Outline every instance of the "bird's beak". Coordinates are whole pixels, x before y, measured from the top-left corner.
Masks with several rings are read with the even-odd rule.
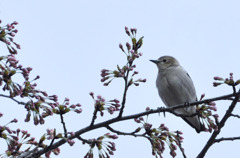
[[[152,62],[156,64],[160,62],[159,60],[149,60]]]

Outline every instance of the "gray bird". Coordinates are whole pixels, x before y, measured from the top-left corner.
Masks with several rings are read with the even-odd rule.
[[[149,60],[151,61],[157,65],[158,69],[158,74],[156,82],[156,84],[158,91],[160,97],[166,106],[169,107],[176,105],[197,101],[196,91],[193,82],[187,72],[181,67],[179,63],[174,57],[170,56],[163,56],[156,60]],[[200,121],[199,116],[195,115],[197,116],[189,117],[182,117],[189,125],[195,129],[197,133],[203,131],[203,125]],[[175,112],[177,113],[185,115],[190,115],[195,113],[196,111],[196,106],[189,106],[191,107],[176,109]]]

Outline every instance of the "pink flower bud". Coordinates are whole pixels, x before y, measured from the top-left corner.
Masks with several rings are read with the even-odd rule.
[[[119,100],[116,99],[112,100],[116,103],[119,103]]]
[[[21,134],[27,134],[29,132],[25,130],[20,131],[23,133]]]
[[[113,139],[117,139],[119,137],[116,135],[112,135],[111,138]]]
[[[12,32],[8,34],[11,35],[9,36],[15,37],[15,34]]]
[[[73,140],[68,139],[67,141],[70,146],[73,146],[75,143],[75,141]]]
[[[74,110],[76,113],[81,113],[82,111],[82,109],[78,109]]]
[[[79,103],[76,104],[77,107],[81,107],[82,105]]]
[[[20,45],[18,44],[16,44],[17,49],[21,49]]]
[[[134,71],[134,74],[138,74],[139,72],[138,71]]]
[[[88,94],[93,97],[95,95],[93,94],[95,93],[91,92]]]
[[[66,102],[70,101],[70,99],[66,97],[65,100],[66,101],[68,101]]]
[[[125,31],[128,36],[130,36],[130,34],[129,30],[127,26],[125,26]]]
[[[76,108],[76,104],[75,106],[74,104],[70,106],[70,108],[75,109]]]
[[[217,119],[219,118],[219,115],[218,114],[214,114],[213,117]]]
[[[215,75],[214,80],[223,80],[223,78],[216,76]]]
[[[30,67],[25,68],[29,71],[31,71],[33,69]]]
[[[223,83],[213,82],[213,86],[216,87],[222,84]]]
[[[209,105],[214,106],[217,104],[213,101],[209,103]]]
[[[127,41],[126,46],[129,51],[131,48],[131,46]]]
[[[137,32],[137,29],[135,28],[131,28],[130,30],[132,33],[133,34]]]
[[[17,123],[18,121],[16,118],[12,120],[11,123]]]
[[[36,80],[40,78],[40,76],[38,74],[34,80]]]
[[[209,106],[209,110],[210,109],[214,111],[218,111],[217,110],[216,106]]]
[[[15,21],[11,24],[18,25],[18,23],[19,22]]]
[[[47,92],[43,91],[41,93],[45,96],[47,97],[48,96]]]
[[[15,33],[17,33],[19,31],[16,29],[12,31]]]
[[[205,96],[205,94],[202,94],[200,100],[202,100]]]
[[[71,136],[75,136],[75,132],[71,132],[71,134],[70,132]]]

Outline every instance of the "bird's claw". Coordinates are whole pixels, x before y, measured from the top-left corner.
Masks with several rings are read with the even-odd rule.
[[[158,108],[157,107],[158,113],[160,117],[160,112],[162,111],[165,118],[166,114],[165,116],[165,109],[164,111],[165,107],[159,107]]]
[[[185,106],[185,110],[186,110],[190,107],[190,103],[189,102],[185,102],[184,104]]]

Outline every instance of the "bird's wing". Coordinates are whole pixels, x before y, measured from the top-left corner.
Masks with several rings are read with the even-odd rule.
[[[191,102],[196,101],[196,91],[192,80],[189,76],[187,72],[181,67],[180,66],[176,66],[176,67],[169,68],[168,72],[163,79],[162,77],[161,80],[159,84],[161,84],[161,86],[159,88],[160,92],[162,90],[161,94],[163,95],[161,97],[164,101],[165,99],[165,103],[167,106],[171,106],[188,102]]]
[[[173,67],[165,77],[166,83],[163,83],[168,86],[164,88],[165,92],[161,97],[164,101],[164,102],[167,106],[171,106],[186,103],[192,102],[197,100],[196,91],[192,80],[189,75],[182,67],[178,66],[177,67]],[[198,116],[193,116],[195,117],[183,117],[184,120],[199,133],[202,129],[202,125],[200,121]],[[190,106],[192,107],[178,109],[174,111],[180,114],[190,115],[196,112],[196,107],[194,106]]]

